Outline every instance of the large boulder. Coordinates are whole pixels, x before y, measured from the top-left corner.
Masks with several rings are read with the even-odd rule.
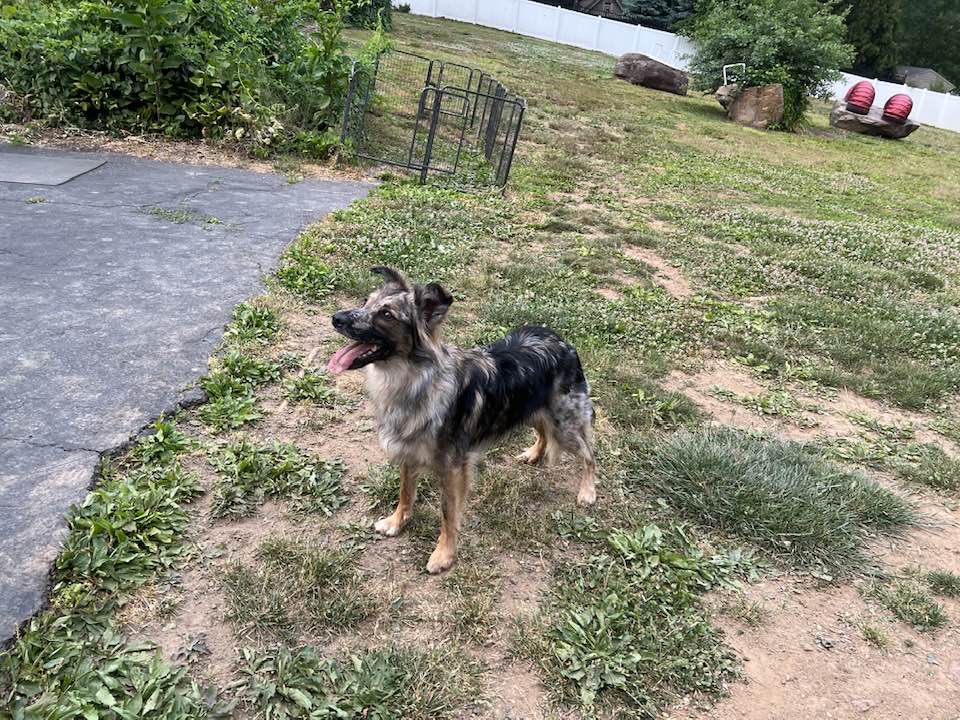
[[[735,83],[723,85],[716,90],[715,96],[722,107],[727,110],[739,93],[739,86]]]
[[[686,95],[689,81],[686,73],[639,53],[628,53],[619,58],[615,66],[614,75],[619,78],[626,80],[634,84],[680,95]]]
[[[908,119],[902,124],[888,121],[882,118],[882,108],[874,106],[866,116],[847,111],[845,102],[839,101],[834,104],[830,116],[830,126],[849,131],[892,139],[903,139],[919,128],[919,124]]]
[[[782,122],[784,115],[784,102],[783,87],[780,83],[740,88],[733,96],[732,100],[726,105],[728,117],[739,124],[758,129],[764,129]]]

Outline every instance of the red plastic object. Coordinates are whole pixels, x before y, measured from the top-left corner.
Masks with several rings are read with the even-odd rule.
[[[868,114],[875,98],[875,89],[869,81],[863,80],[858,82],[849,89],[845,97],[847,110],[854,113],[863,115]]]
[[[886,120],[899,124],[904,124],[908,118],[913,107],[913,102],[910,96],[906,94],[896,94],[889,98],[884,107],[882,117]]]

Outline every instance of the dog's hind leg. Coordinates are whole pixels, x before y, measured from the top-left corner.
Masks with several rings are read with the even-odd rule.
[[[535,438],[534,444],[518,455],[516,459],[520,462],[535,465],[541,461],[547,448],[548,437],[547,432],[542,422],[535,422],[533,426]]]
[[[593,411],[589,396],[585,394],[573,393],[561,396],[556,400],[552,408],[553,424],[556,440],[562,450],[580,458],[582,468],[577,497],[577,505],[582,506],[592,505],[596,500],[596,463],[593,445],[592,430]]]
[[[400,467],[400,483],[398,504],[393,514],[385,517],[375,523],[374,528],[376,532],[389,537],[396,536],[410,520],[417,493],[417,482],[419,469],[407,462],[401,462]]]
[[[441,506],[442,518],[441,530],[437,545],[426,566],[428,573],[435,574],[449,569],[455,560],[457,544],[463,510],[473,471],[472,465],[469,461],[449,468],[445,474],[442,484]]]

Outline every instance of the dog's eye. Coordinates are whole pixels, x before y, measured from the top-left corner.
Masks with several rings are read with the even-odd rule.
[[[380,311],[380,313],[381,317],[385,319],[391,319],[394,317],[392,312],[389,309],[385,308]]]

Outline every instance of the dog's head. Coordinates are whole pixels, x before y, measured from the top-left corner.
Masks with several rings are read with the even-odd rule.
[[[396,358],[411,360],[436,343],[439,329],[453,300],[450,294],[439,284],[411,285],[401,273],[389,267],[377,266],[371,271],[383,277],[384,285],[371,294],[364,305],[353,310],[336,312],[331,319],[335,329],[352,342],[340,349],[328,362],[327,369],[335,374]]]

